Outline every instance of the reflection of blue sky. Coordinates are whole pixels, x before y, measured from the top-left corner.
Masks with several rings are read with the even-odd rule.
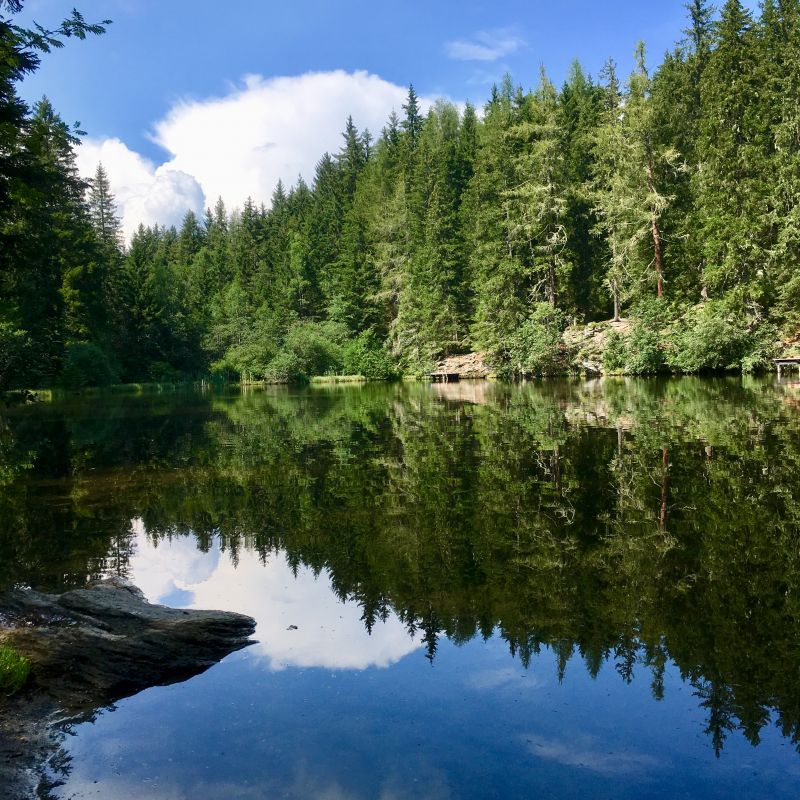
[[[242,550],[236,570],[225,553],[198,554],[191,538],[179,538],[155,548],[140,535],[132,575],[154,602],[180,596],[197,606],[229,608],[256,615],[261,644],[234,654],[212,669],[180,685],[152,688],[100,715],[95,723],[80,725],[68,742],[74,769],[58,797],[74,800],[272,800],[419,800],[528,800],[534,798],[613,800],[672,800],[677,797],[708,800],[795,800],[800,794],[800,758],[775,728],[764,729],[761,747],[753,749],[738,732],[731,735],[719,760],[704,732],[706,718],[692,689],[672,664],[666,665],[664,701],[653,700],[648,670],[638,666],[631,684],[623,682],[610,663],[593,680],[576,657],[559,683],[557,657],[545,647],[525,671],[499,636],[476,638],[458,647],[442,639],[432,666],[394,618],[371,638],[364,631],[357,605],[336,600],[326,577],[300,570],[296,580],[281,557],[262,565],[255,556]]]
[[[131,578],[152,602],[175,606],[236,611],[256,617],[258,645],[254,649],[265,656],[274,671],[288,667],[323,667],[335,669],[364,669],[371,666],[386,667],[420,647],[419,638],[412,638],[394,613],[384,622],[377,622],[370,636],[362,621],[362,611],[356,602],[341,603],[333,593],[327,571],[316,577],[310,569],[301,567],[295,576],[283,557],[275,554],[264,564],[253,551],[241,550],[235,564],[215,546],[208,554],[200,553],[192,537],[181,537],[155,545],[147,538],[140,522],[135,521],[136,552],[131,561]]]
[[[442,642],[432,667],[419,651],[383,669],[288,668],[275,672],[253,648],[235,654],[202,675],[180,685],[153,689],[120,703],[116,711],[103,714],[95,724],[79,726],[69,743],[75,770],[63,790],[62,798],[117,800],[266,800],[276,798],[335,800],[467,800],[540,798],[610,800],[672,800],[677,797],[708,800],[797,800],[800,775],[797,755],[774,730],[766,730],[762,747],[753,750],[740,736],[733,736],[721,759],[716,759],[690,688],[680,691],[678,671],[668,668],[673,689],[662,703],[653,701],[646,672],[627,686],[610,666],[603,669],[595,682],[577,664],[559,685],[556,658],[546,650],[535,658],[526,677],[509,655],[505,643],[495,636],[487,642],[477,639],[461,647]]]

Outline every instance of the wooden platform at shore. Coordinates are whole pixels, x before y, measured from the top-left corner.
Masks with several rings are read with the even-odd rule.
[[[800,357],[788,357],[786,358],[778,358],[773,361],[777,368],[778,376],[781,376],[783,369],[788,369],[795,368],[800,370]]]
[[[439,383],[453,383],[468,379],[484,379],[490,374],[490,370],[485,361],[485,354],[480,352],[474,352],[465,354],[455,355],[441,360],[429,375],[432,382]]]

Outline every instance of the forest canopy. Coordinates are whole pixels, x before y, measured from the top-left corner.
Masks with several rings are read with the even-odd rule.
[[[623,77],[611,60],[595,79],[576,60],[560,88],[542,70],[532,91],[506,77],[481,108],[439,101],[425,114],[414,88],[376,137],[347,118],[339,151],[321,155],[312,180],[276,187],[269,206],[247,199],[240,209],[226,209],[221,199],[200,218],[189,211],[180,227],[140,227],[129,243],[123,241],[109,177],[100,165],[92,182],[80,179],[74,162],[81,132],[65,123],[46,98],[29,108],[18,96],[19,84],[44,54],[67,39],[102,33],[107,22],[90,25],[76,12],[53,31],[15,26],[22,2],[4,0],[0,13],[0,388],[200,379],[289,381],[316,374],[360,374],[370,378],[426,373],[443,356],[482,350],[498,375],[511,378],[574,369],[564,332],[581,325],[626,319],[624,328],[609,327],[604,342],[606,370],[639,373],[762,368],[800,330],[800,205],[800,0],[766,0],[756,16],[738,0],[727,0],[718,12],[705,0],[690,1],[685,35],[651,72],[643,43],[637,46],[634,71]]]

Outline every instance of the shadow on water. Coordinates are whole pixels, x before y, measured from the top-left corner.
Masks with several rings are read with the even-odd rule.
[[[493,383],[274,389],[239,394],[76,398],[32,408],[11,408],[0,416],[0,584],[63,591],[105,574],[126,574],[134,545],[133,520],[140,521],[153,543],[191,536],[202,552],[218,546],[235,564],[243,552],[284,555],[293,570],[327,571],[338,597],[359,603],[366,630],[395,613],[434,661],[442,636],[457,644],[498,634],[524,667],[545,647],[555,653],[560,676],[570,661],[580,658],[593,677],[610,661],[623,681],[630,682],[635,670],[649,670],[653,697],[664,697],[664,665],[673,660],[704,710],[707,732],[718,755],[735,729],[755,745],[773,718],[784,737],[800,745],[800,701],[797,666],[800,662],[800,389],[768,381],[729,379],[557,381],[512,387]]]

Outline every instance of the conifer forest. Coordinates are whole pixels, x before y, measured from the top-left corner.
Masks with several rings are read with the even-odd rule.
[[[74,159],[83,132],[67,124],[46,98],[31,106],[21,101],[17,87],[55,47],[102,33],[107,23],[88,23],[77,11],[52,32],[15,23],[22,2],[2,0],[0,15],[0,388],[30,388],[207,379],[286,382],[316,375],[361,375],[371,378],[426,374],[442,356],[480,351],[499,377],[510,379],[581,371],[569,332],[585,326],[604,331],[602,369],[634,374],[766,369],[780,353],[791,352],[800,324],[800,0],[766,0],[755,15],[738,0],[727,0],[717,11],[705,0],[689,2],[684,36],[659,58],[635,42],[635,69],[625,76],[610,59],[599,75],[589,75],[576,60],[562,86],[534,67],[531,75],[507,76],[481,104],[423,103],[413,87],[380,131],[361,130],[346,117],[339,150],[320,154],[314,175],[291,186],[278,185],[268,206],[243,197],[241,208],[226,208],[221,199],[201,217],[188,212],[179,228],[154,225],[123,239],[109,176],[101,165],[92,181],[81,180]]]

